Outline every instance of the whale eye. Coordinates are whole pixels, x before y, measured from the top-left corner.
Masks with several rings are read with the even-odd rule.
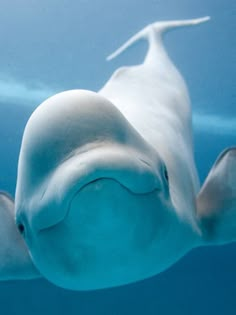
[[[165,179],[168,184],[169,181],[169,177],[168,172],[166,166],[164,166],[164,171],[163,171]]]
[[[20,233],[21,234],[23,235],[25,230],[25,228],[23,224],[22,223],[18,223],[18,225],[17,226]]]

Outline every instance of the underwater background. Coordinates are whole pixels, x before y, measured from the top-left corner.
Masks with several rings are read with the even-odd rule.
[[[203,181],[220,151],[229,146],[236,145],[236,94],[235,90],[236,58],[236,0],[124,0],[114,1],[102,0],[98,1],[72,0],[20,0],[0,0],[0,137],[0,189],[9,191],[14,196],[18,155],[24,127],[33,110],[47,97],[57,92],[69,89],[80,88],[99,90],[117,67],[140,63],[147,47],[145,43],[140,42],[112,62],[106,62],[105,58],[134,34],[148,24],[157,20],[168,20],[200,17],[210,15],[212,19],[207,23],[198,26],[180,29],[169,33],[165,36],[165,44],[170,55],[185,79],[189,88],[193,110],[195,157],[201,181]],[[236,244],[230,244],[226,246],[197,248],[193,250],[168,270],[150,279],[130,285],[111,289],[87,292],[74,292],[61,289],[49,283],[45,280],[0,282],[0,315],[72,314],[91,315],[161,314],[202,315],[232,315],[236,314]]]

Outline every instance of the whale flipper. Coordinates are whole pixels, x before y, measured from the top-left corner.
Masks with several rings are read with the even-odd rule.
[[[236,147],[229,148],[222,152],[211,169],[201,189],[197,198],[197,212],[202,228],[204,241],[211,243],[220,244],[236,241]]]
[[[10,195],[4,192],[0,192],[0,280],[23,279],[30,279],[40,277],[39,273],[34,266],[29,255],[28,251],[23,239],[18,230],[15,223],[14,216],[14,202]]]

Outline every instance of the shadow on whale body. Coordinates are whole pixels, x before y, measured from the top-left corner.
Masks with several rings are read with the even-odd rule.
[[[109,58],[116,56],[136,40],[146,38],[150,45],[143,64],[119,69],[98,93],[81,90],[76,90],[60,93],[43,102],[30,117],[24,132],[19,159],[15,204],[16,226],[14,222],[14,204],[5,193],[0,193],[0,280],[25,279],[43,276],[55,284],[68,289],[85,290],[105,288],[129,283],[150,277],[166,269],[193,247],[209,244],[220,244],[236,240],[236,193],[235,189],[236,169],[236,148],[229,148],[219,157],[200,191],[198,176],[194,161],[192,143],[191,112],[188,93],[184,80],[167,55],[161,40],[162,33],[171,28],[198,24],[209,19],[204,18],[193,20],[158,22],[148,26],[133,37]],[[7,243],[1,240],[8,239]]]

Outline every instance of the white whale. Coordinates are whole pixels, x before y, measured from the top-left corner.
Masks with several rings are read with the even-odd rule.
[[[0,196],[0,279],[26,279],[43,276],[58,286],[76,290],[86,290],[110,287],[130,283],[155,275],[169,267],[192,248],[203,245],[228,243],[236,240],[236,147],[228,148],[220,155],[200,190],[193,154],[190,101],[184,80],[169,58],[163,46],[161,37],[164,32],[175,27],[193,25],[206,21],[209,17],[192,20],[159,22],[149,25],[138,33],[108,59],[113,58],[136,41],[143,38],[148,40],[149,48],[144,61],[141,65],[118,69],[98,93],[81,90],[67,91],[56,95],[43,102],[34,112],[28,122],[24,132],[19,159],[15,205],[15,225],[13,212],[14,204],[4,192]]]

